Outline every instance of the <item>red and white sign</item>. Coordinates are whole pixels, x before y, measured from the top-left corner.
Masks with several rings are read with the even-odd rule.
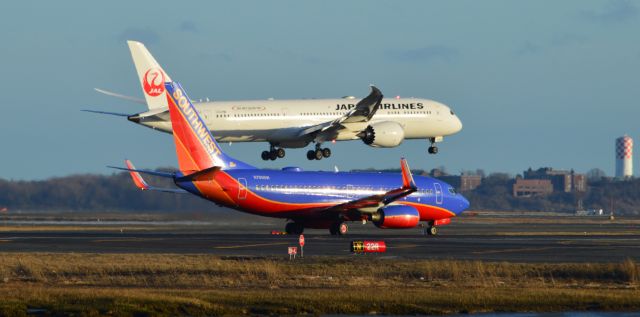
[[[297,253],[297,247],[288,247],[288,254],[291,255],[296,255]]]
[[[368,241],[352,241],[351,246],[351,251],[355,253],[382,253],[386,252],[387,247],[385,241]]]
[[[381,252],[386,252],[386,243],[383,241],[363,241],[364,245],[364,252],[372,253]]]
[[[299,237],[299,243],[300,247],[304,247],[305,243],[305,240],[304,235],[301,234]]]
[[[165,80],[164,73],[160,69],[154,68],[150,68],[145,74],[143,78],[143,89],[147,95],[154,97],[162,94],[165,90],[164,84]]]

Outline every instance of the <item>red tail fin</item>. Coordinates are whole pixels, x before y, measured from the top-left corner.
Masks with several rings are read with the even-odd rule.
[[[179,83],[173,82],[165,84],[177,156],[180,170],[184,174],[189,174],[216,166],[222,169],[247,168],[254,168],[249,165],[232,158],[223,153],[194,106]]]

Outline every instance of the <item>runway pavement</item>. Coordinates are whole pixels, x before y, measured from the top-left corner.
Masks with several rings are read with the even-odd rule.
[[[351,240],[384,240],[388,247],[386,254],[365,255],[371,257],[398,258],[475,260],[522,262],[618,262],[629,258],[640,261],[640,228],[635,224],[588,223],[570,224],[533,224],[524,222],[519,224],[506,224],[472,221],[463,221],[441,228],[439,236],[424,236],[416,229],[398,231],[377,229],[369,224],[365,226],[354,224],[350,235],[342,237],[331,236],[324,230],[308,230],[305,234],[306,242],[304,251],[306,257],[330,256],[337,257],[353,256],[349,250]],[[122,232],[111,223],[109,227],[71,228],[67,230],[63,227],[22,227],[16,228],[9,226],[0,231],[0,252],[148,253],[202,253],[237,257],[286,257],[287,247],[298,245],[298,236],[270,235],[271,229],[281,229],[271,226],[233,227],[178,225],[164,227],[122,226]]]

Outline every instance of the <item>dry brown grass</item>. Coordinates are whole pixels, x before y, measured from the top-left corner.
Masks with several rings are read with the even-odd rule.
[[[605,310],[640,310],[640,266],[632,260],[608,264],[522,264],[469,261],[385,260],[370,257],[306,259],[292,262],[278,259],[231,259],[208,255],[146,254],[65,254],[3,253],[0,260],[0,315],[19,314],[29,307],[42,307],[51,312],[73,312],[89,315],[112,314],[121,315],[146,314],[150,315],[285,314],[367,313],[410,314],[444,313],[466,311],[545,311],[598,309]]]

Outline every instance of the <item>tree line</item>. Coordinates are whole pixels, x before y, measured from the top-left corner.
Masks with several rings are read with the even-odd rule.
[[[159,192],[142,192],[134,186],[128,173],[115,173],[110,175],[81,174],[35,181],[11,180],[0,179],[0,209],[6,207],[11,211],[21,210],[26,211],[89,211],[182,212],[197,212],[221,209],[212,203],[193,195],[170,194]],[[613,208],[616,214],[625,214],[640,215],[640,178],[624,181],[615,181],[605,178],[592,179],[589,183],[588,191],[584,193],[555,193],[539,197],[517,198],[512,196],[512,187],[515,179],[506,174],[495,173],[482,178],[482,184],[474,190],[462,193],[470,201],[472,210],[575,212],[580,199],[585,209],[604,209],[607,213]],[[149,181],[159,187],[174,187],[170,179],[149,176]],[[413,171],[417,175],[424,171]],[[382,170],[390,172],[396,170]]]

